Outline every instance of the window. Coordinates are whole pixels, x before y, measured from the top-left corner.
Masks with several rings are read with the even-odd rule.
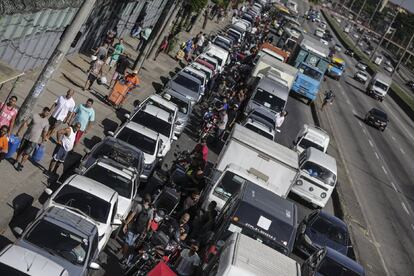
[[[154,131],[163,135],[163,136],[170,137],[171,129],[172,125],[168,122],[163,120],[148,113],[144,111],[138,111],[132,119],[133,122],[137,123],[146,127]]]
[[[154,154],[156,146],[156,141],[151,138],[141,134],[127,127],[124,127],[116,137],[117,138],[141,150],[145,153],[152,155]]]
[[[172,80],[174,82],[196,93],[198,93],[199,92],[200,84],[197,82],[182,75],[178,74],[177,77]]]
[[[310,147],[313,147],[323,152],[324,152],[324,148],[320,145],[314,142],[309,140],[304,137],[300,142],[299,145],[301,147],[304,149],[306,149]]]
[[[131,198],[132,190],[132,180],[124,177],[113,171],[99,165],[95,165],[87,171],[83,176],[88,177],[116,191],[122,197]]]
[[[305,75],[310,77],[315,80],[320,81],[321,77],[322,79],[322,74],[316,70],[310,67],[303,63],[301,63],[298,68],[301,73]]]
[[[261,129],[252,124],[246,124],[245,127],[268,139],[273,140],[273,138],[274,138],[272,134]]]
[[[246,183],[248,181],[247,180],[237,175],[232,172],[227,171],[222,178],[214,190],[213,195],[214,195],[225,201],[226,201],[234,194],[240,191],[242,185]]]
[[[328,185],[332,186],[335,184],[336,180],[336,175],[327,169],[317,164],[307,160],[301,168],[301,170],[306,172],[310,175],[308,176],[314,177],[318,179]]]
[[[253,100],[259,104],[276,112],[280,112],[284,107],[286,103],[284,100],[266,91],[259,88],[258,88],[253,98]]]

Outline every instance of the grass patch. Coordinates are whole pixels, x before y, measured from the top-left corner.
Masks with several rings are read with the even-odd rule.
[[[348,49],[352,49],[357,57],[368,66],[370,72],[368,73],[375,74],[380,69],[377,65],[370,61],[369,57],[359,49],[351,39],[347,37],[347,35],[343,32],[341,28],[333,18],[329,14],[322,10],[322,12],[328,23],[331,27],[339,39]],[[409,108],[411,113],[414,113],[414,98],[409,95],[397,84],[394,81],[391,86],[391,89],[400,100]],[[402,108],[406,111],[406,108]]]

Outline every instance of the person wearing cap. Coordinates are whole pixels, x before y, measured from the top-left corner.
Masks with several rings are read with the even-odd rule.
[[[129,92],[136,87],[139,87],[140,85],[140,81],[137,75],[138,75],[138,71],[136,70],[134,70],[134,71],[128,74],[125,78],[126,85],[128,85],[129,89],[128,93]]]

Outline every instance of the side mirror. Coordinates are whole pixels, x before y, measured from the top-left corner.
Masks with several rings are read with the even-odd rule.
[[[74,171],[76,174],[82,174],[84,171],[84,169],[77,167],[79,168],[75,168]]]
[[[114,132],[113,131],[109,131],[107,132],[108,136],[112,136],[113,137],[114,136]]]
[[[102,267],[97,263],[95,262],[91,262],[89,266],[89,268],[93,269],[94,270],[98,270]]]
[[[143,174],[141,174],[139,178],[140,178],[141,181],[146,181],[148,178],[149,177]]]
[[[126,119],[130,119],[130,114],[126,113],[125,115],[124,113],[124,116]]]
[[[116,226],[118,225],[122,225],[122,221],[118,218],[114,218],[113,222],[110,224]]]
[[[179,140],[178,139],[178,138],[175,134],[173,137],[174,142],[175,141]]]
[[[17,226],[13,228],[13,231],[19,236],[21,236],[23,233],[23,229],[19,227],[17,227]]]
[[[50,196],[50,194],[51,196],[53,192],[50,188],[46,188],[44,191],[46,194]]]

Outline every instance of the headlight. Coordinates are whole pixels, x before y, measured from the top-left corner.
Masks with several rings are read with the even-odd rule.
[[[144,260],[148,260],[149,258],[149,257],[148,253],[144,253],[142,256],[142,257]]]
[[[320,196],[322,197],[320,198],[326,198],[327,194],[324,192],[323,193],[322,192]]]
[[[303,185],[303,181],[299,179],[299,180],[296,181],[296,185],[300,186]]]
[[[313,243],[312,241],[309,237],[309,236],[305,234],[304,237],[305,242],[310,245],[314,244]]]

